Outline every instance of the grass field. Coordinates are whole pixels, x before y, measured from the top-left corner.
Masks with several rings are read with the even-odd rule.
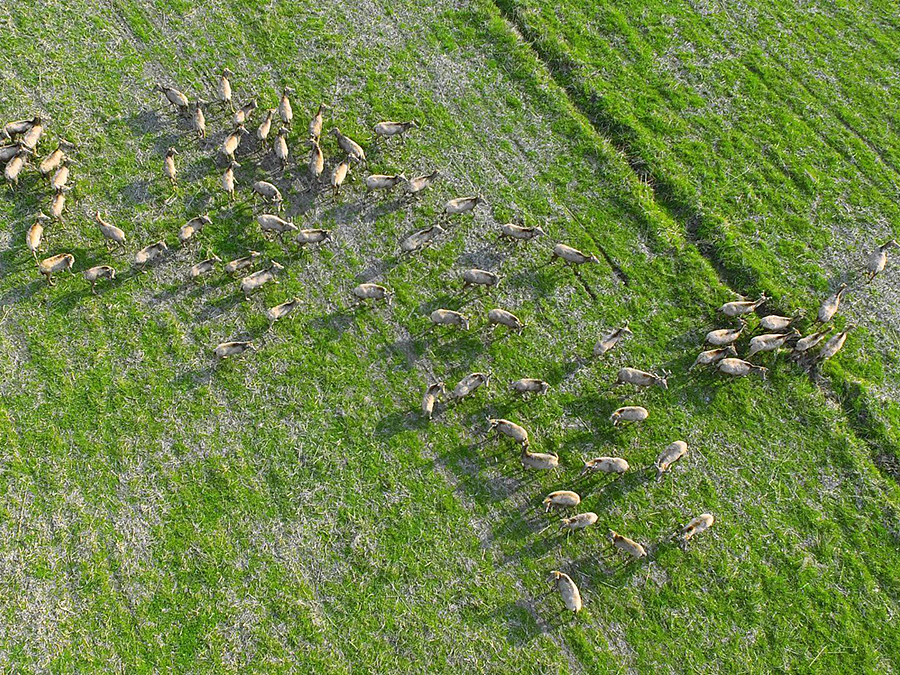
[[[710,256],[724,278],[741,293],[767,292],[783,310],[812,305],[843,282],[851,283],[846,310],[849,318],[865,328],[858,338],[867,348],[828,371],[847,398],[846,412],[872,443],[880,465],[897,475],[900,380],[895,373],[900,357],[900,324],[896,310],[900,288],[895,276],[867,288],[857,275],[873,246],[898,235],[900,163],[898,159],[897,112],[896,16],[880,3],[733,3],[707,7],[685,2],[619,3],[595,12],[591,4],[573,0],[553,4],[519,0],[500,0],[499,6],[551,67],[557,82],[613,141],[680,224],[685,234]]]
[[[892,265],[872,287],[853,294],[838,321],[863,324],[819,379],[771,357],[769,379],[728,380],[686,373],[722,302],[767,290],[779,309],[814,308],[835,283],[856,273],[872,243],[896,235],[895,18],[879,3],[805,12],[760,4],[711,13],[675,5],[601,7],[565,0],[550,8],[527,2],[269,4],[221,0],[205,3],[111,1],[97,4],[40,2],[0,9],[7,42],[1,65],[0,120],[42,112],[49,120],[41,156],[63,135],[79,145],[65,222],[47,227],[45,253],[72,252],[79,272],[94,264],[113,263],[121,277],[94,296],[78,275],[49,288],[37,275],[23,235],[51,191],[33,168],[0,201],[0,666],[4,671],[479,672],[740,671],[891,672],[900,667],[900,532],[896,476],[898,408],[887,405],[896,391],[898,275]],[[238,98],[273,107],[284,83],[295,88],[291,160],[285,173],[248,138],[239,152],[239,200],[232,205],[220,191],[216,150],[231,122],[212,107],[209,140],[200,143],[150,87],[159,80],[211,101],[214,74],[227,63]],[[325,122],[364,142],[372,173],[443,171],[444,179],[416,203],[366,196],[360,168],[338,203],[305,193],[305,122],[322,100],[331,107]],[[335,241],[307,251],[262,240],[248,186],[262,177],[277,183],[298,226],[333,228]],[[236,283],[219,273],[199,285],[185,280],[189,265],[213,253],[230,260],[253,248],[287,267],[280,283],[244,302]],[[474,370],[491,370],[493,385],[426,423],[418,412],[421,393],[432,376],[452,384]],[[508,417],[528,427],[534,449],[560,453],[558,473],[524,472],[512,444],[485,437],[488,417]],[[548,491],[574,487],[600,519],[594,529],[563,538],[539,504]],[[487,203],[452,222],[433,248],[400,257],[399,240],[436,220],[445,200],[475,192]],[[611,387],[623,365],[672,371],[668,391]],[[604,535],[609,527],[645,543],[649,559],[620,568],[612,564]],[[576,478],[585,457],[623,455],[634,468],[620,479]],[[552,569],[567,571],[581,588],[586,609],[572,618],[549,588]],[[414,117],[423,125],[404,142],[373,146],[371,125],[382,119]],[[557,240],[600,255],[601,263],[574,272],[547,262]],[[717,524],[684,551],[666,540],[678,525],[707,510]],[[99,208],[128,233],[127,255],[108,253],[91,217]],[[661,482],[645,471],[665,445],[680,437],[690,454]],[[394,290],[392,306],[352,309],[350,289],[366,280]],[[588,359],[598,335],[628,319],[635,335],[603,360]],[[496,242],[497,226],[510,220],[543,226],[548,236],[515,246]],[[144,275],[129,270],[134,251],[163,237],[173,251]],[[505,277],[497,290],[462,292],[457,273],[474,265]],[[469,332],[431,328],[426,315],[439,306],[462,310],[474,319]],[[625,403],[646,405],[652,417],[640,428],[612,428],[608,414]],[[487,328],[485,314],[493,306],[509,308],[529,324],[520,335]],[[528,375],[551,383],[548,395],[524,401],[508,393],[507,381]],[[190,247],[177,248],[175,234],[185,220],[208,210],[213,221]],[[304,303],[301,315],[268,328],[263,309],[296,296]],[[253,339],[259,349],[215,365],[211,347],[231,339]],[[181,187],[172,201],[161,160],[170,145],[180,149]],[[336,142],[327,134],[323,143],[329,169],[340,159]]]

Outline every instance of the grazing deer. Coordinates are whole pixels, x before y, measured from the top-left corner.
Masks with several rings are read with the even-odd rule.
[[[633,561],[647,556],[646,550],[639,543],[610,529],[608,536],[609,540],[615,549],[624,553],[629,556]]]
[[[520,444],[523,448],[527,448],[529,444],[529,440],[527,431],[519,425],[505,419],[488,419],[490,426],[488,433],[495,430],[499,433],[508,437]]]
[[[525,325],[520,319],[510,312],[498,308],[490,309],[487,315],[489,324],[493,326],[501,325],[513,331],[520,332],[524,329]]]
[[[550,385],[546,382],[535,378],[521,378],[510,383],[510,389],[515,393],[522,395],[532,393],[538,395],[544,395],[548,390]]]
[[[96,285],[98,281],[102,279],[113,280],[116,278],[116,272],[114,268],[108,265],[98,265],[87,270],[83,273],[84,279],[91,284],[91,290],[92,294],[96,294]]]
[[[461,275],[463,282],[463,288],[465,289],[471,286],[498,286],[502,278],[498,275],[489,271],[474,268],[472,269],[464,270]]]
[[[598,521],[598,517],[596,513],[592,512],[585,512],[574,516],[562,519],[560,523],[561,528],[568,531],[572,531],[584,529],[593,525]]]
[[[406,187],[406,191],[409,196],[414,197],[431,186],[437,179],[440,175],[440,171],[436,170],[429,174],[423,175],[415,177],[407,181]]]
[[[648,372],[633,368],[627,367],[619,369],[615,385],[626,384],[631,384],[638,387],[658,386],[666,391],[668,387],[666,378]]]
[[[600,263],[599,259],[594,255],[589,255],[565,244],[557,243],[552,252],[551,263],[557,260],[561,260],[570,265],[579,265],[589,263]]]
[[[331,240],[331,231],[323,229],[300,229],[295,237],[295,242],[302,247],[306,245],[320,243]]]
[[[390,291],[383,286],[372,283],[363,283],[355,287],[352,292],[356,299],[357,304],[361,304],[368,300],[384,300],[389,306],[390,302]]]
[[[467,317],[456,311],[444,309],[435,309],[430,315],[431,322],[436,325],[450,325],[459,326],[464,330],[469,330],[469,321]]]
[[[565,605],[566,609],[575,613],[579,612],[583,608],[582,599],[578,587],[568,575],[562,572],[555,570],[551,572],[552,577],[551,579],[555,589],[558,591]]]
[[[544,499],[542,503],[545,507],[548,513],[551,508],[556,509],[566,509],[573,508],[581,503],[581,497],[575,492],[567,490],[559,490],[551,493]]]
[[[581,473],[582,476],[591,473],[597,473],[622,474],[626,473],[630,468],[628,463],[625,459],[617,457],[599,457],[584,461],[584,467]]]
[[[736,358],[725,358],[718,362],[717,367],[720,372],[735,377],[744,377],[752,373],[760,375],[765,380],[767,376],[767,368],[755,365],[744,360]]]
[[[615,427],[622,422],[630,422],[635,423],[645,421],[649,416],[648,410],[640,406],[626,406],[618,409],[612,413],[610,420]]]
[[[500,232],[498,236],[501,239],[506,238],[506,239],[527,241],[546,234],[544,230],[539,227],[525,227],[516,225],[512,223],[500,224]]]

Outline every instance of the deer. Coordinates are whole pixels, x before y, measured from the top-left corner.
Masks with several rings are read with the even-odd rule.
[[[439,396],[446,393],[446,389],[443,382],[435,382],[427,386],[422,401],[422,413],[428,420],[432,419],[435,404]]]
[[[615,550],[623,552],[633,560],[644,558],[648,555],[643,546],[635,541],[612,530],[609,530],[608,538]]]
[[[839,308],[842,298],[847,289],[847,284],[841,284],[837,292],[830,296],[823,302],[818,311],[817,318],[817,323],[825,324],[831,321],[837,312]]]
[[[719,308],[719,312],[729,317],[734,318],[746,315],[752,313],[768,299],[763,293],[757,301],[738,301],[726,303]]]
[[[581,501],[581,497],[575,492],[567,490],[559,490],[549,494],[542,502],[548,513],[552,508],[557,510],[564,509],[568,509],[576,507]]]
[[[551,572],[551,580],[555,588],[559,593],[567,610],[577,613],[582,609],[583,605],[581,596],[578,588],[574,581],[567,574],[555,570]]]
[[[482,372],[476,372],[467,376],[460,381],[449,395],[452,401],[457,402],[464,398],[473,394],[479,387],[489,385],[490,375]]]
[[[403,138],[405,133],[412,129],[416,129],[420,127],[414,119],[406,122],[385,121],[375,124],[373,128],[376,137],[385,139],[395,137]]]
[[[521,226],[511,223],[506,223],[499,226],[500,231],[498,235],[498,239],[503,239],[523,241],[528,241],[537,237],[546,235],[544,231],[541,227],[527,227]]]
[[[389,290],[383,286],[372,283],[363,283],[355,287],[352,292],[356,299],[356,304],[362,304],[368,300],[383,300],[390,306],[390,299],[391,295]]]
[[[72,254],[65,253],[52,256],[38,262],[38,270],[46,279],[48,286],[54,286],[55,282],[52,275],[65,271],[72,272],[75,260]]]
[[[649,416],[649,412],[644,408],[640,406],[626,406],[618,409],[612,413],[610,420],[614,426],[618,426],[621,422],[630,422],[635,423],[645,421]]]
[[[730,344],[725,347],[705,351],[700,353],[688,370],[691,370],[699,366],[714,365],[726,357],[737,357],[737,351],[733,344]]]
[[[667,391],[667,378],[637,369],[628,367],[619,369],[615,385],[630,384],[639,387],[657,386]]]
[[[407,195],[411,197],[415,197],[428,188],[437,180],[440,175],[440,171],[436,170],[432,172],[433,173],[417,176],[407,181],[406,188]]]
[[[866,264],[866,271],[869,277],[868,283],[874,282],[875,277],[885,269],[887,258],[887,253],[890,248],[900,247],[897,241],[892,239],[877,247],[870,255]]]
[[[488,419],[490,427],[488,433],[495,430],[499,433],[508,437],[520,444],[523,448],[527,448],[529,444],[528,432],[522,427],[506,419]]]
[[[431,322],[436,325],[449,325],[458,326],[465,330],[469,330],[469,321],[467,317],[456,311],[445,309],[435,309],[430,315]]]
[[[725,358],[718,362],[717,368],[721,373],[735,377],[744,377],[752,373],[757,374],[763,379],[766,379],[768,370],[767,368],[761,366],[757,366],[744,360],[736,358]]]
[[[108,265],[100,265],[88,269],[83,273],[84,279],[91,284],[91,290],[92,294],[96,294],[96,285],[98,281],[102,279],[113,280],[116,278],[116,272],[114,268]]]
[[[672,443],[667,446],[658,457],[655,463],[657,471],[657,479],[659,479],[678,461],[687,453],[688,449],[687,443],[679,440]]]
[[[599,357],[604,355],[610,351],[626,338],[633,336],[633,332],[630,330],[627,320],[624,325],[604,335],[595,345],[592,352],[594,357]]]

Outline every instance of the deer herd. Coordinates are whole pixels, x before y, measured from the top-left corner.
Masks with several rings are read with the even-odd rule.
[[[744,358],[739,358],[737,343],[748,330],[749,319],[759,315],[768,298],[727,302],[718,313],[735,324],[709,331],[704,338],[709,349],[700,353],[688,369],[713,368],[727,377],[766,376],[769,368],[748,360],[787,349],[791,359],[809,369],[838,354],[854,325],[849,325],[829,337],[832,322],[849,287],[843,285],[819,306],[812,332],[802,334],[803,311],[791,317],[768,313],[755,321],[760,332],[751,338]],[[61,253],[42,259],[38,255],[49,224],[63,220],[76,146],[62,137],[36,167],[53,192],[47,214],[39,212],[26,234],[26,244],[47,284],[53,287],[57,274],[74,271],[76,261],[72,253]],[[306,169],[309,192],[327,180],[336,201],[351,172],[368,163],[364,148],[334,125],[330,130],[343,154],[329,175],[325,176],[325,159],[321,144],[328,106],[320,104],[308,124]],[[225,67],[216,79],[215,103],[231,112],[231,126],[217,150],[225,167],[220,184],[229,201],[235,200],[239,182],[234,172],[242,165],[235,159],[259,105],[255,97],[239,108],[233,103],[232,71]],[[16,190],[23,171],[34,161],[46,129],[41,115],[5,124],[0,131],[0,159],[8,185]],[[328,243],[332,233],[325,229],[302,229],[282,216],[286,199],[272,182],[259,180],[250,185],[250,196],[273,208],[276,213],[260,212],[256,218],[262,236],[282,242],[288,234],[299,247]],[[256,270],[263,255],[252,250],[225,263],[215,254],[190,266],[186,277],[196,281],[220,268],[227,276],[245,273],[238,286],[247,299],[268,284],[277,282],[285,267],[274,260]],[[271,152],[283,172],[293,157],[289,143],[294,117],[290,88],[284,87],[276,107],[267,109],[253,136],[262,149],[271,141]],[[428,383],[421,404],[422,416],[431,421],[443,399],[456,405],[491,383],[490,373],[473,372],[449,390],[442,381]],[[443,220],[408,236],[400,242],[400,255],[409,255],[432,245],[445,230],[446,220],[473,212],[485,200],[478,195],[453,198],[443,206]],[[561,458],[555,453],[531,452],[529,433],[522,425],[507,419],[488,419],[488,429],[518,445],[522,466],[536,470],[559,470]],[[568,512],[558,524],[567,534],[592,528],[600,518],[594,512],[570,513],[582,503],[581,496],[573,490],[556,490],[542,500],[547,511]],[[436,171],[417,176],[371,174],[363,179],[367,192],[402,189],[407,200],[415,200],[442,176]],[[194,131],[198,140],[207,139],[207,122],[202,99],[192,103],[183,92],[160,83],[155,87]],[[631,367],[621,367],[613,385],[668,388],[669,373],[659,374]],[[572,577],[560,571],[552,571],[552,583],[567,609],[577,613],[583,607],[582,595]],[[648,558],[647,547],[611,529],[607,537],[613,553],[630,562]],[[600,473],[621,476],[632,470],[623,457],[602,456],[586,460],[580,475]],[[124,251],[129,241],[124,231],[98,211],[93,217],[107,249]],[[659,479],[689,452],[687,443],[678,439],[664,448],[651,468]],[[598,257],[559,242],[553,246],[550,260],[573,266],[600,263]],[[133,270],[143,272],[170,251],[165,239],[139,248],[133,255]],[[471,318],[455,310],[439,308],[429,312],[431,324],[469,332]],[[351,289],[355,304],[392,301],[390,289],[376,283],[362,283]],[[546,234],[541,227],[504,223],[497,230],[498,238],[526,243]],[[529,326],[509,310],[497,307],[486,312],[487,325],[519,333]],[[503,280],[496,272],[472,268],[460,273],[463,288],[494,288]],[[603,335],[593,348],[593,357],[604,357],[633,334],[627,323]],[[412,121],[380,121],[371,128],[377,141],[402,137],[420,125]],[[613,426],[640,425],[651,413],[642,406],[628,405],[616,409],[608,418]],[[704,512],[668,538],[685,544],[714,524],[715,516]],[[208,212],[189,219],[176,233],[178,245],[184,247],[214,221]],[[891,239],[872,252],[864,267],[869,283],[885,269],[889,250],[898,244]],[[546,395],[551,385],[537,378],[525,377],[510,382],[509,391],[519,396]],[[103,263],[81,272],[94,293],[99,282],[116,282],[116,268]],[[162,158],[162,173],[174,191],[178,189],[178,148],[170,147]],[[255,347],[250,341],[226,341],[212,349],[216,360],[229,359]],[[270,326],[297,311],[301,302],[295,298],[265,310]]]

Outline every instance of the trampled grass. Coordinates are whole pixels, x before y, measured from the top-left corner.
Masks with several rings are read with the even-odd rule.
[[[0,118],[19,118],[38,108],[50,118],[46,151],[61,134],[79,144],[76,186],[64,224],[47,227],[47,252],[74,252],[78,270],[107,261],[122,277],[92,296],[82,279],[62,277],[52,290],[37,277],[23,234],[49,193],[33,170],[0,204],[0,396],[2,571],[0,661],[10,670],[268,670],[332,672],[590,672],[610,670],[891,670],[899,664],[897,485],[874,467],[870,443],[839,403],[781,357],[765,382],[685,375],[720,303],[733,297],[678,216],[640,178],[493,4],[333,3],[314,7],[229,1],[195,7],[175,2],[19,5],[7,11],[9,29]],[[365,196],[360,171],[337,205],[307,196],[303,164],[295,159],[284,176],[249,143],[241,151],[240,202],[230,205],[219,192],[214,151],[227,125],[218,112],[210,115],[211,140],[199,144],[148,86],[158,79],[210,100],[213,73],[226,62],[235,72],[236,97],[273,105],[283,82],[296,89],[291,151],[299,154],[307,117],[321,100],[332,106],[326,122],[365,142],[373,172],[442,170],[446,178],[415,205]],[[334,243],[307,251],[262,240],[247,198],[251,181],[262,176],[277,182],[297,223],[334,228]],[[208,209],[213,220],[194,246],[176,250],[147,274],[130,274],[127,256],[106,253],[91,216],[99,208],[128,232],[128,253],[163,237],[173,246],[179,224]],[[253,248],[287,266],[281,283],[244,302],[233,281],[218,275],[199,285],[185,281],[186,268],[210,252],[227,259]],[[562,469],[554,474],[523,473],[512,444],[484,437],[489,415],[512,418],[529,428],[534,449],[559,452]],[[417,413],[421,392],[432,375],[451,385],[473,370],[491,370],[493,386],[425,423]],[[453,223],[432,250],[401,258],[399,239],[436,219],[444,200],[467,193],[482,193],[488,204]],[[601,519],[595,530],[562,539],[539,505],[546,492],[574,486]],[[546,265],[555,240],[607,255],[622,273],[603,262],[580,272]],[[619,480],[575,480],[584,457],[621,453],[635,469]],[[612,388],[618,366],[672,370],[668,391]],[[650,560],[619,569],[608,560],[607,527],[645,543]],[[548,590],[552,568],[572,574],[585,598],[585,612],[572,619]],[[425,123],[404,142],[373,148],[369,127],[378,119],[411,117]],[[352,310],[349,290],[362,280],[382,283],[396,292],[392,306]],[[679,524],[707,510],[718,523],[685,552],[665,541]],[[642,471],[676,437],[689,442],[691,454],[661,482]],[[603,361],[587,359],[597,334],[629,319],[635,335]],[[516,246],[496,242],[496,226],[511,219],[544,226],[548,237]],[[505,278],[498,290],[460,292],[457,273],[471,265],[495,270]],[[652,416],[642,428],[612,429],[607,415],[625,402],[646,405]],[[471,332],[430,328],[427,313],[443,305],[472,315]],[[486,328],[484,314],[493,306],[509,308],[529,324],[520,336]],[[181,149],[182,188],[174,202],[162,173],[162,154],[172,144]],[[549,395],[525,401],[511,397],[505,383],[527,375],[549,381]],[[227,339],[254,339],[260,349],[216,366],[209,350]],[[268,330],[263,309],[297,295],[303,313]],[[833,367],[855,370],[868,353],[857,337]],[[764,286],[794,283],[765,267],[749,267]],[[806,241],[800,227],[785,223],[784,238]],[[770,254],[734,237],[768,265]],[[337,145],[327,136],[325,156],[336,162]]]

